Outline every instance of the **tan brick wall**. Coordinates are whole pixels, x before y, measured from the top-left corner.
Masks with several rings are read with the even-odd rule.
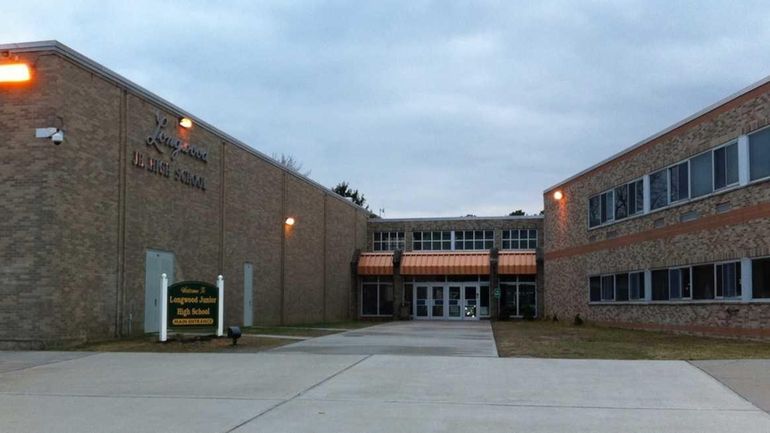
[[[3,289],[0,305],[0,345],[38,347],[44,344],[65,344],[144,332],[145,254],[148,249],[174,252],[176,280],[214,281],[219,273],[225,276],[225,324],[240,324],[243,317],[243,263],[254,264],[254,321],[265,323],[304,322],[345,319],[351,291],[349,263],[355,249],[365,247],[367,213],[326,191],[281,169],[200,125],[184,131],[174,123],[181,113],[170,112],[150,100],[51,52],[27,57],[36,66],[35,81],[18,87],[0,89],[0,136],[4,138],[0,189],[4,198],[2,208],[8,216],[0,221]],[[169,178],[132,165],[134,152],[170,162],[169,148],[161,147],[162,153],[146,145],[146,138],[154,131],[156,112],[169,119],[168,132],[208,151],[208,163],[180,153],[173,161]],[[34,139],[34,127],[64,126],[67,140],[58,148],[48,140]],[[175,168],[187,169],[206,178],[205,192],[174,179]],[[291,214],[298,222],[287,234],[282,254],[284,218]]]
[[[770,189],[766,181],[702,198],[613,224],[589,230],[587,222],[589,197],[735,139],[770,120],[770,94],[765,86],[593,171],[559,187],[564,193],[564,200],[553,200],[550,191],[545,194],[545,292],[546,313],[571,318],[578,313],[590,320],[619,324],[661,325],[680,330],[723,327],[758,329],[769,327],[770,304],[692,303],[673,305],[588,305],[588,275],[702,263],[770,254],[770,219],[762,206],[770,201]],[[699,219],[689,222],[680,222],[681,215],[696,211]],[[729,204],[730,211],[719,213],[717,206]]]

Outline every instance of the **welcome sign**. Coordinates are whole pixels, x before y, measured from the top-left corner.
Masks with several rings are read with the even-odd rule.
[[[217,286],[205,282],[195,281],[184,281],[169,286],[167,294],[168,310],[167,327],[171,329],[214,328],[218,327],[219,291]]]

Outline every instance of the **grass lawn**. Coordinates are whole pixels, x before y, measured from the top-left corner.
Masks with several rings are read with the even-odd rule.
[[[353,321],[344,321],[340,322],[328,322],[301,324],[278,326],[275,325],[243,327],[241,331],[245,334],[265,334],[276,335],[299,336],[315,337],[333,334],[350,330],[358,329],[378,324],[381,322]]]
[[[708,337],[690,336],[659,332],[610,328],[589,325],[575,326],[561,322],[533,321],[499,321],[491,323],[500,357],[586,358],[609,359],[632,359],[689,360],[750,358],[770,358],[770,343],[764,342],[733,340]]]
[[[91,343],[73,348],[70,350],[81,351],[114,352],[200,352],[243,353],[258,352],[296,342],[296,340],[273,338],[241,337],[236,346],[232,346],[232,340],[225,337],[221,338],[196,338],[188,336],[181,340],[173,339],[163,343],[159,342],[157,336],[152,337],[148,336],[138,338],[126,339],[97,343]]]

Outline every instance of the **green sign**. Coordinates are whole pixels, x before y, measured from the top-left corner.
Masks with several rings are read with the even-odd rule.
[[[196,281],[186,281],[174,284],[168,287],[168,317],[167,324],[168,328],[179,329],[218,328],[218,314],[219,290],[217,286],[208,283]]]
[[[494,298],[496,299],[500,299],[501,295],[501,292],[500,287],[496,287],[494,290]]]

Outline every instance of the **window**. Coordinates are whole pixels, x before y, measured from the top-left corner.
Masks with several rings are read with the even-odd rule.
[[[619,220],[643,211],[643,182],[640,178],[639,180],[615,188],[614,193],[614,200],[615,204],[614,219]]]
[[[684,268],[675,268],[669,270],[669,299],[687,299],[691,297],[690,272],[690,267]]]
[[[624,273],[622,274],[617,274],[615,277],[615,301],[629,301],[629,274]]]
[[[629,274],[629,298],[632,300],[643,300],[645,297],[645,287],[644,272],[634,272]]]
[[[593,197],[589,201],[589,226],[592,227],[614,220],[615,211],[613,190],[611,190]]]
[[[451,241],[451,231],[437,231],[433,232],[413,232],[413,250],[417,251],[446,250],[452,250]]]
[[[391,281],[377,277],[372,277],[364,280],[362,284],[361,301],[361,312],[362,316],[391,316],[393,313],[393,286]]]
[[[593,302],[598,302],[602,300],[601,291],[601,277],[596,276],[594,277],[590,277],[589,281],[590,301]]]
[[[652,300],[669,300],[669,273],[667,269],[657,270],[652,271],[651,275],[652,283]]]
[[[667,170],[663,169],[650,175],[650,207],[652,210],[660,208],[668,205],[668,183]]]
[[[689,197],[689,187],[688,162],[686,161],[669,168],[669,198],[671,203],[685,199]]]
[[[601,223],[600,195],[589,198],[589,227],[593,227],[597,226],[601,224]]]
[[[483,231],[478,230],[474,231],[455,231],[455,250],[479,250],[492,249],[494,242],[494,232],[490,230],[485,230]]]
[[[752,260],[752,278],[753,298],[770,298],[770,258]]]
[[[770,127],[749,135],[749,169],[750,179],[753,180],[764,178],[770,176]]]
[[[712,152],[707,152],[695,157],[690,160],[691,176],[691,197],[699,197],[711,193],[713,190],[713,180],[712,175],[713,169],[712,156]]]
[[[404,232],[375,232],[373,235],[373,251],[385,251],[404,250]]]
[[[715,295],[714,285],[715,281],[714,268],[713,264],[706,265],[694,266],[692,270],[693,285],[692,296],[693,299],[714,299]]]
[[[512,230],[504,230],[502,234],[502,249],[506,250],[511,249],[537,249],[537,230],[533,229],[514,229]]]
[[[614,283],[614,275],[601,276],[601,301],[611,301],[615,300]]]
[[[739,177],[738,154],[737,143],[733,143],[726,146],[714,150],[714,189],[718,190],[727,186],[738,183]]]
[[[716,264],[716,297],[721,298],[730,298],[741,297],[742,293],[740,276],[741,272],[740,262],[734,262],[730,263]]]

